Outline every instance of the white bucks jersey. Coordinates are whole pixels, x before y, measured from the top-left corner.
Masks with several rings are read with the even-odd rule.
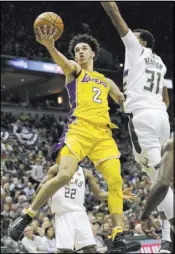
[[[85,210],[84,204],[85,200],[85,187],[86,189],[85,177],[84,172],[82,167],[78,167],[78,168],[74,175],[69,183],[57,191],[53,197],[52,196],[51,207],[51,211],[54,213],[59,214],[63,214],[67,212],[74,211],[80,211]]]
[[[163,101],[162,94],[164,83],[164,77],[166,72],[166,68],[163,62],[160,57],[153,53],[151,49],[147,48],[141,46],[136,37],[133,33],[129,30],[128,34],[124,37],[122,39],[125,45],[125,64],[124,69],[123,80],[125,99],[124,108],[126,113],[132,113],[138,109],[158,109],[166,111],[166,106]]]

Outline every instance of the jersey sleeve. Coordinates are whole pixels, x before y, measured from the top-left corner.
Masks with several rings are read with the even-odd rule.
[[[121,38],[125,46],[125,55],[130,59],[128,59],[130,63],[131,64],[132,64],[141,56],[144,51],[144,48],[142,47],[134,33],[129,29],[128,33],[123,37]]]

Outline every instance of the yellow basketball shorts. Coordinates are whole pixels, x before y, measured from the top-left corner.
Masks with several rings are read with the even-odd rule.
[[[96,166],[101,162],[110,159],[115,158],[119,158],[120,156],[117,145],[112,137],[112,133],[111,129],[107,126],[98,126],[82,120],[77,120],[72,123],[68,125],[58,143],[55,148],[58,150],[62,148],[59,158],[65,155],[68,155],[68,150],[77,157],[79,163],[84,157],[88,156],[89,158],[94,164]],[[69,149],[63,148],[66,144]]]

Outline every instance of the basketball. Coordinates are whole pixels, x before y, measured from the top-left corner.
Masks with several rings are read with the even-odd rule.
[[[34,23],[34,32],[38,26],[39,27],[42,29],[44,25],[50,26],[51,25],[52,25],[58,29],[58,30],[54,39],[55,39],[56,42],[61,36],[64,30],[64,24],[60,16],[52,12],[45,12],[41,14],[36,18],[36,19]]]

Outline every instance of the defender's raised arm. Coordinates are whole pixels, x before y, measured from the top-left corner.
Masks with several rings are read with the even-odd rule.
[[[128,33],[129,29],[126,23],[123,19],[119,11],[117,4],[114,2],[101,2],[102,5],[105,10],[111,19],[112,22],[116,28],[121,38],[122,37],[123,37]]]

